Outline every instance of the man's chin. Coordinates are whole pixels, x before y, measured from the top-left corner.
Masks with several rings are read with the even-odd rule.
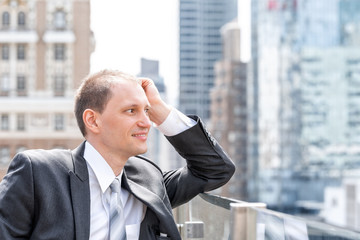
[[[146,147],[145,149],[139,150],[138,154],[137,155],[145,154],[146,153],[148,149]]]

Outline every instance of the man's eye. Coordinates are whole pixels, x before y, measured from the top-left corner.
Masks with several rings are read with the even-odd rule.
[[[149,110],[151,109],[147,108],[143,111],[147,114],[149,114]]]
[[[134,113],[136,111],[133,109],[129,109],[125,111],[129,113]]]

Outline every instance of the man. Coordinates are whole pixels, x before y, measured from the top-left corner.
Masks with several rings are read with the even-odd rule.
[[[8,173],[0,184],[0,239],[83,239],[113,239],[113,229],[123,229],[128,239],[181,239],[171,212],[171,208],[187,202],[199,193],[217,188],[226,183],[232,175],[235,169],[233,164],[217,143],[205,129],[198,117],[187,117],[169,106],[162,100],[153,82],[148,79],[139,79],[121,72],[105,70],[87,77],[79,88],[75,101],[75,114],[81,131],[86,140],[75,150],[30,150],[16,155],[9,167]],[[167,136],[168,140],[187,162],[186,167],[164,173],[152,162],[138,155],[147,152],[146,139],[152,122]],[[121,183],[119,199],[115,197],[117,193],[113,192],[112,184],[114,180]],[[120,212],[113,215],[112,204],[120,199]],[[120,219],[121,224],[112,224],[114,220],[110,215]]]

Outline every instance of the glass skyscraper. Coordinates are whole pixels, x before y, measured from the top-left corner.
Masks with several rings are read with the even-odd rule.
[[[214,84],[214,63],[222,57],[222,47],[220,29],[224,24],[236,18],[237,14],[237,0],[180,0],[180,12],[179,16],[180,24],[179,64],[180,65],[179,74],[180,89],[179,98],[179,109],[186,114],[197,114],[206,121],[210,118],[210,99],[209,92]]]
[[[252,83],[253,89],[250,122],[249,169],[253,169],[250,175],[253,180],[249,187],[250,195],[254,195],[254,200],[267,202],[269,207],[274,206],[290,207],[300,200],[322,201],[324,188],[331,182],[338,183],[341,169],[358,165],[359,148],[360,108],[359,74],[360,70],[359,42],[360,23],[359,19],[360,5],[357,0],[252,0]],[[333,170],[338,171],[335,175]]]

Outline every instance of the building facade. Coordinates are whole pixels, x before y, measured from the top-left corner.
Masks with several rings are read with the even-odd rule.
[[[222,58],[222,48],[220,32],[220,28],[226,23],[234,19],[237,15],[237,0],[180,0],[179,21],[180,22],[179,33],[180,42],[179,47],[179,63],[180,67],[179,72],[179,109],[186,114],[194,114],[198,115],[206,122],[210,117],[210,97],[209,93],[214,84],[214,63]]]
[[[360,53],[358,49],[360,45],[360,19],[357,13],[360,9],[359,1],[345,0],[333,0],[331,1],[320,1],[316,4],[311,1],[302,1],[303,14],[299,21],[300,29],[314,28],[312,37],[306,36],[307,40],[302,44],[299,63],[301,71],[301,119],[302,124],[301,141],[305,150],[303,157],[304,165],[310,167],[321,166],[326,169],[336,169],[341,172],[349,168],[355,168],[360,166],[359,157],[359,107]],[[310,16],[315,4],[322,9],[326,9],[320,20]]]
[[[94,49],[94,39],[90,27],[90,1],[82,0],[67,0],[57,1],[35,0],[8,0],[0,2],[0,88],[0,164],[2,169],[6,169],[9,162],[16,153],[31,148],[73,148],[83,140],[77,126],[73,111],[73,101],[75,89],[79,86],[81,79],[89,73],[90,67],[90,56]]]
[[[214,136],[233,160],[237,166],[235,174],[227,185],[222,190],[222,195],[243,200],[247,199],[247,140],[248,136],[247,131],[247,77],[247,64],[240,61],[240,28],[237,19],[223,26],[221,30],[223,43],[223,58],[215,63],[215,84],[211,91],[211,109],[210,128]]]
[[[266,202],[269,206],[278,205],[285,205],[284,201],[290,202],[293,200],[282,196],[282,192],[290,192],[283,184],[291,174],[287,170],[295,168],[302,156],[298,142],[300,133],[299,103],[299,83],[297,62],[299,58],[294,53],[297,42],[297,27],[296,29],[298,6],[296,0],[253,0],[251,4],[251,60],[251,79],[249,97],[249,147],[248,151],[249,177],[249,183],[248,187],[250,200]]]
[[[357,13],[360,9],[359,1],[343,0],[254,0],[252,4],[252,94],[250,124],[248,161],[250,168],[254,170],[250,176],[250,194],[253,200],[267,202],[269,207],[280,207],[291,208],[300,200],[324,201],[323,191],[325,187],[340,182],[343,169],[359,166],[358,155],[358,84],[359,53],[357,49],[359,36],[359,18]],[[314,189],[313,194],[309,195],[309,189]],[[305,183],[312,184],[310,188]]]
[[[360,137],[360,110],[359,106],[360,102],[360,52],[358,48],[354,47],[333,47],[326,49],[321,49],[307,48],[303,49],[301,56],[301,76],[302,82],[301,86],[302,102],[302,143],[307,146],[307,150],[303,157],[306,165],[312,165],[335,166],[341,169],[347,166],[356,165],[359,161]]]

